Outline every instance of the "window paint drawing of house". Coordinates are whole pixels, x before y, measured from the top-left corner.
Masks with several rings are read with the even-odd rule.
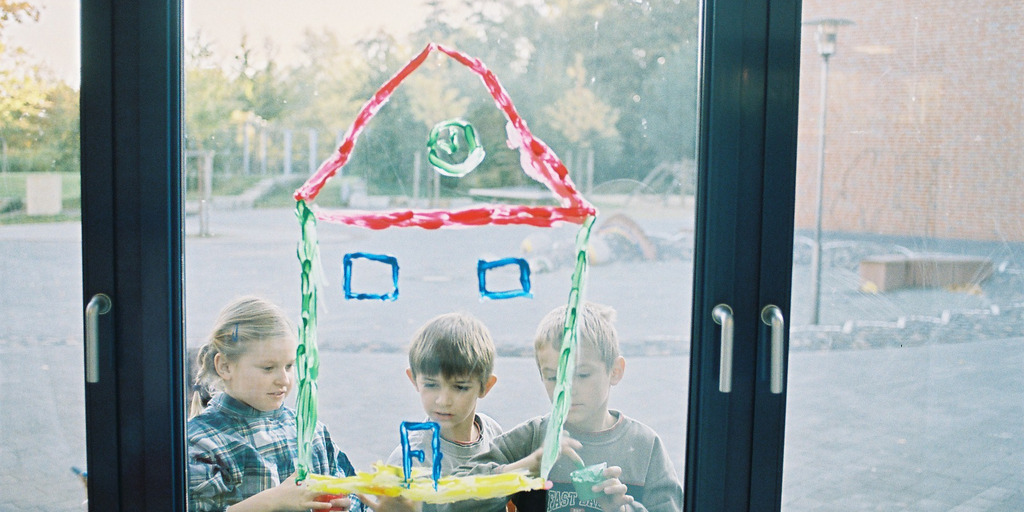
[[[495,75],[480,61],[453,49],[432,42],[382,86],[361,108],[337,149],[294,194],[302,230],[299,257],[302,267],[302,321],[300,328],[298,405],[301,417],[303,409],[315,411],[317,362],[316,345],[317,285],[320,266],[316,227],[317,220],[378,230],[408,227],[418,227],[430,230],[453,227],[473,227],[491,225],[517,225],[548,227],[561,223],[579,224],[575,246],[575,262],[568,298],[565,337],[562,344],[562,358],[570,366],[561,373],[572,374],[575,360],[573,354],[576,344],[576,308],[581,302],[588,264],[586,247],[598,212],[581,194],[573,183],[564,164],[544,142],[533,135],[515,108],[508,94]],[[448,56],[477,74],[506,120],[507,146],[518,151],[521,168],[530,178],[544,185],[558,202],[557,207],[513,204],[479,205],[453,210],[429,209],[408,209],[385,211],[328,210],[309,206],[329,179],[335,176],[348,162],[359,135],[393,93],[434,51]],[[368,300],[397,300],[399,293],[398,261],[389,255],[354,252],[344,257],[345,293],[347,299]],[[430,135],[430,161],[439,173],[459,177],[471,171],[483,158],[483,151],[476,144],[472,126],[460,119],[440,123]],[[477,269],[480,295],[488,300],[530,296],[529,267],[524,259],[505,258],[491,261],[480,260]],[[351,289],[352,263],[359,260],[370,260],[390,267],[394,287],[373,293]],[[520,289],[491,291],[485,282],[489,270],[503,267],[519,267]],[[455,129],[462,130],[461,136],[469,144],[467,160],[457,165],[435,159],[436,144],[445,152],[453,153],[457,144]],[[553,414],[568,402],[570,389],[560,374],[553,399]],[[549,445],[558,447],[564,413],[560,421],[549,422]],[[302,461],[303,425],[315,425],[315,418],[300,419],[300,465]],[[556,455],[545,454],[541,475],[545,477]]]

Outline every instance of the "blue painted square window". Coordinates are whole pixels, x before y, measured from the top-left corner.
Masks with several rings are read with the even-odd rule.
[[[372,300],[393,301],[397,300],[399,292],[398,285],[399,266],[396,258],[392,256],[368,253],[357,252],[346,254],[343,259],[344,285],[345,298],[349,300]],[[390,266],[392,279],[392,289],[385,293],[365,293],[353,292],[351,284],[353,261],[357,259],[362,259],[379,262]]]
[[[528,262],[521,258],[505,258],[492,261],[479,260],[477,269],[479,289],[481,297],[488,299],[508,299],[518,297],[532,298],[530,278],[530,270]],[[517,265],[519,269],[519,277],[520,289],[514,289],[498,291],[492,291],[487,289],[487,274],[490,270],[513,265]]]

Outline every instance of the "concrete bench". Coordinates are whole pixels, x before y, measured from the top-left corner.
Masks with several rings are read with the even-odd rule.
[[[946,254],[919,254],[913,256],[891,255],[867,257],[860,262],[860,278],[862,288],[873,286],[879,291],[888,291],[903,288],[962,287],[979,284],[990,276],[994,269],[993,263],[987,258]]]
[[[62,211],[62,179],[60,174],[54,173],[31,173],[26,176],[26,198],[25,202],[26,212],[29,216],[46,215],[59,215]]]

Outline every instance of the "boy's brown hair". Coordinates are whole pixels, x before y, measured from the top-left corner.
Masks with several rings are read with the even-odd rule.
[[[614,325],[616,311],[610,306],[589,302],[583,302],[577,309],[577,323],[579,331],[578,340],[580,347],[587,347],[595,351],[610,370],[620,355],[618,335]],[[565,316],[567,306],[563,305],[549,312],[539,323],[535,336],[535,351],[549,345],[557,351],[561,350],[565,326]]]
[[[467,376],[479,380],[485,389],[493,371],[496,350],[490,332],[482,322],[468,313],[457,312],[439,315],[422,326],[414,336],[409,351],[409,364],[413,375],[441,375],[446,378]]]

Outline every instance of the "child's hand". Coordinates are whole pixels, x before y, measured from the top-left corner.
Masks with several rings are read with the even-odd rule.
[[[522,459],[513,463],[503,467],[502,472],[509,472],[526,470],[531,475],[538,475],[543,457],[544,447],[541,447]],[[583,460],[575,450],[582,448],[582,444],[578,441],[569,436],[568,432],[562,432],[559,454],[560,457],[566,457],[571,461],[574,466],[579,467],[583,466]]]
[[[338,495],[324,494],[315,499],[318,502],[329,503],[331,506],[330,511],[337,511],[346,512],[351,509],[351,499],[346,495]]]
[[[591,489],[604,495],[597,499],[605,512],[618,512],[622,511],[624,506],[630,505],[634,502],[634,498],[626,493],[628,489],[618,478],[622,472],[621,466],[609,466],[604,470],[603,474],[607,479],[593,486]]]
[[[294,474],[280,484],[255,495],[229,507],[231,512],[258,511],[304,512],[310,510],[325,510],[332,509],[346,511],[352,506],[348,497],[335,497],[328,502],[317,501],[318,498],[329,495],[325,493],[312,490],[304,484],[296,484]]]
[[[585,464],[583,460],[576,450],[582,448],[582,443],[579,441],[571,437],[568,432],[563,430],[561,437],[561,443],[559,453],[559,458],[567,457],[574,467],[583,467]],[[540,459],[538,459],[538,473],[539,469]]]
[[[357,495],[364,505],[377,512],[419,512],[422,508],[422,504],[418,502],[414,502],[404,497],[398,497],[374,496],[358,494]]]

